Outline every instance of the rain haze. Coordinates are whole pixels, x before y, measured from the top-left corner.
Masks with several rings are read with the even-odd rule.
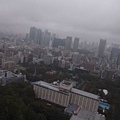
[[[80,39],[90,41],[98,41],[101,39],[99,38],[107,39],[108,42],[112,42],[116,43],[120,41],[120,13],[119,15],[120,7],[120,0],[0,0],[0,31],[3,32],[10,32],[25,33],[29,32],[29,27],[34,26],[43,29],[47,29],[52,32],[57,34],[62,37],[69,35],[75,37],[80,37]]]

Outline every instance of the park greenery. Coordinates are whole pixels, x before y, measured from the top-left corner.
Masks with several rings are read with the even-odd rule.
[[[19,70],[23,73],[21,74],[25,74],[28,80],[32,82],[38,81],[40,80],[45,81],[50,83],[57,80],[63,81],[61,80],[66,79],[73,79],[78,82],[80,82],[82,78],[83,79],[86,81],[95,80],[99,79],[96,77],[85,73],[81,73],[76,71],[69,71],[68,69],[64,69],[59,67],[55,65],[46,65],[43,63],[39,64],[25,63],[20,65],[26,69],[23,69]],[[56,71],[56,74],[47,74],[46,72],[50,71],[52,70]],[[75,76],[77,75],[77,77],[73,78],[71,77]]]
[[[75,81],[77,81],[78,84],[76,88],[79,89],[84,90],[88,92],[93,93],[100,96],[101,99],[103,99],[107,100],[110,105],[110,110],[105,110],[105,112],[104,114],[102,108],[99,108],[99,113],[101,113],[105,115],[106,116],[106,120],[120,120],[120,115],[119,117],[120,109],[120,84],[117,83],[112,81],[104,80],[100,80],[102,79],[95,77],[97,76],[93,76],[88,73],[83,73],[76,71],[68,71],[67,69],[63,69],[57,66],[51,65],[45,65],[44,63],[38,64],[34,64],[28,63],[30,64],[23,64],[21,65],[27,69],[21,70],[22,73],[26,75],[28,80],[31,82],[41,80],[48,82],[52,82],[58,80],[62,81],[64,79],[71,79]],[[52,71],[50,70],[55,70],[56,72],[56,74],[50,75],[51,74],[46,74],[47,71]],[[104,89],[108,90],[108,94],[106,95],[101,91],[100,93],[99,89]],[[36,75],[34,75],[35,71],[36,68]],[[71,78],[74,76],[76,76],[75,78]]]
[[[49,106],[46,103],[46,102],[36,99],[34,93],[33,89],[31,84],[27,83],[15,83],[2,87],[0,87],[0,120],[69,120],[70,118],[71,117],[65,114],[64,115],[63,108],[57,107],[55,105]]]
[[[106,116],[106,120],[120,120],[120,114],[119,116],[120,110],[120,85],[114,82],[110,81],[104,81],[98,80],[100,81],[91,81],[86,84],[84,90],[92,93],[97,94],[103,99],[107,100],[110,105],[110,110],[106,110],[105,113],[103,113],[101,108],[99,108],[99,112],[105,115]],[[106,95],[101,91],[98,90],[100,89],[104,89],[108,90],[108,94]]]

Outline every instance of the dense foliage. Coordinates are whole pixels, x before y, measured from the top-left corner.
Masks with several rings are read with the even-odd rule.
[[[52,106],[48,106],[45,102],[35,99],[35,97],[32,86],[30,84],[26,83],[13,83],[15,84],[11,84],[4,87],[0,87],[0,120],[69,120],[69,116],[64,114],[63,110],[60,108],[53,105]]]
[[[62,80],[67,78],[70,79],[77,81],[77,85],[76,87],[77,89],[81,89],[95,94],[100,95],[102,99],[106,99],[110,104],[111,105],[110,110],[104,112],[106,113],[102,113],[103,110],[100,107],[99,112],[106,115],[106,120],[120,120],[120,115],[119,117],[120,109],[120,85],[114,82],[105,80],[104,81],[95,76],[91,75],[88,73],[83,73],[79,71],[71,71],[71,72],[65,69],[62,69],[53,65],[51,66],[46,65],[42,64],[38,65],[32,64],[24,64],[26,65],[22,65],[26,68],[26,70],[22,70],[23,74],[26,74],[29,81],[32,81],[43,80],[47,82],[52,82],[56,80]],[[58,72],[54,75],[50,75],[46,74],[47,71],[51,71],[49,70],[55,70]],[[99,89],[107,89],[109,93],[107,94],[109,95],[104,95],[104,93],[99,91]],[[34,71],[36,67],[37,73],[38,74],[34,76]],[[76,76],[77,74],[77,76],[74,80],[72,77],[72,76]]]
[[[91,81],[87,83],[84,89],[84,90],[92,93],[97,94],[101,96],[101,98],[106,99],[110,104],[111,105],[110,110],[107,111],[107,109],[105,113],[106,117],[106,120],[120,120],[120,114],[119,116],[120,110],[120,85],[114,82],[110,81],[100,81],[96,80],[98,81]],[[106,89],[108,90],[108,94],[106,95],[101,91],[98,90],[101,89]]]
[[[27,63],[29,64],[25,63],[21,65],[26,69],[22,70],[21,68],[21,72],[26,75],[27,79],[32,82],[41,80],[44,81],[51,83],[52,82],[58,80],[62,80],[66,78],[71,78],[71,77],[68,72],[68,70],[60,68],[60,67],[52,65],[45,65],[44,63],[36,65],[37,64]],[[54,74],[47,74],[46,72],[52,71],[50,70],[53,70],[57,72]],[[36,71],[36,75],[35,73]]]

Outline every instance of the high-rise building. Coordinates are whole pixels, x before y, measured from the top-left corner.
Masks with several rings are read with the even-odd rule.
[[[0,65],[2,65],[3,55],[2,51],[1,53],[0,51]]]
[[[51,41],[53,41],[57,36],[54,32],[51,36]]]
[[[112,43],[111,46],[113,48],[119,48],[120,46],[119,44]]]
[[[30,28],[29,39],[35,41],[36,34],[37,28],[33,27]]]
[[[42,34],[43,36],[42,31],[41,29],[34,28],[36,27],[32,27],[30,28],[29,39],[31,40],[35,43],[41,45],[42,43]]]
[[[118,54],[117,60],[117,64],[116,62],[118,68],[120,65],[120,51]]]
[[[72,37],[68,36],[67,35],[65,42],[65,48],[66,50],[70,50],[71,48],[72,41]]]
[[[110,58],[110,60],[117,60],[118,56],[120,52],[120,49],[118,48],[112,48]]]
[[[79,50],[78,49],[79,43],[79,38],[75,38],[74,40],[73,49],[75,51]]]
[[[51,34],[50,46],[51,48],[53,44],[53,40],[57,37],[55,33]]]
[[[49,30],[45,30],[44,34],[44,38],[43,45],[47,47],[49,46],[51,37],[51,33],[49,32],[47,31]]]
[[[55,38],[54,39],[52,43],[52,47],[64,46],[65,44],[65,39]]]
[[[37,31],[35,43],[41,45],[42,37],[42,31],[43,30],[39,29]]]
[[[25,40],[28,41],[29,37],[28,33],[26,33]]]
[[[98,51],[98,57],[103,57],[104,55],[106,44],[106,40],[100,39],[100,41]]]

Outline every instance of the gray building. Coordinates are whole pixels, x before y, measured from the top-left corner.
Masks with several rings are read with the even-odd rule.
[[[45,30],[44,35],[44,39],[43,44],[45,47],[49,47],[51,38],[51,34],[52,33],[48,32],[48,30]]]
[[[80,61],[81,55],[77,52],[76,51],[73,55],[73,62],[77,64],[80,64]]]
[[[43,62],[47,65],[49,65],[53,63],[53,56],[50,54],[46,55],[44,55],[43,58]]]
[[[73,51],[75,51],[75,53],[78,49],[79,45],[79,38],[75,38],[74,41],[73,47]]]
[[[34,43],[35,42],[37,44],[41,45],[42,37],[42,30],[41,29],[37,29],[35,39]]]
[[[105,120],[105,116],[103,115],[98,114],[97,112],[99,104],[99,96],[97,95],[92,94],[84,91],[73,88],[73,83],[68,81],[63,80],[63,81],[56,85],[55,85],[41,81],[36,82],[32,83],[33,85],[33,87],[36,97],[50,102],[53,103],[60,105],[60,106],[65,107],[65,109],[64,111],[70,114],[72,114],[72,118],[71,116],[70,120]]]
[[[72,37],[68,36],[67,35],[65,42],[65,48],[66,50],[70,50],[71,48],[72,41]]]
[[[65,44],[65,39],[55,38],[54,39],[52,43],[52,47],[64,46]]]
[[[71,115],[73,116],[69,119],[72,120],[105,120],[105,116],[97,113],[92,113],[92,112],[81,109],[79,113],[76,115]]]
[[[117,62],[116,63],[118,68],[120,65],[120,53],[118,53]]]
[[[106,46],[106,40],[100,39],[100,41],[98,51],[98,57],[100,58],[104,56],[104,54]]]
[[[15,74],[10,71],[4,70],[0,70],[0,85],[5,86],[7,84],[9,84],[15,82],[23,82],[25,80],[25,76],[20,73],[21,74]]]
[[[97,95],[92,94],[84,91],[73,88],[73,83],[72,83],[68,81],[63,80],[59,85],[54,85],[41,81],[40,81],[33,83],[33,88],[37,98],[40,98],[48,101],[59,105],[65,107],[66,107],[71,104],[73,104],[79,106],[79,108],[89,111],[92,113],[93,113],[97,112],[99,104],[99,96]]]
[[[2,51],[1,53],[0,51],[0,67],[2,65],[3,55]]]
[[[30,40],[35,41],[36,34],[37,30],[37,28],[33,27],[30,28],[29,38]]]
[[[110,60],[117,60],[118,56],[120,52],[120,49],[118,48],[112,48],[110,58]]]
[[[29,38],[30,40],[37,44],[41,45],[42,43],[42,36],[43,34],[41,29],[38,29],[34,27],[31,27],[30,29]]]

